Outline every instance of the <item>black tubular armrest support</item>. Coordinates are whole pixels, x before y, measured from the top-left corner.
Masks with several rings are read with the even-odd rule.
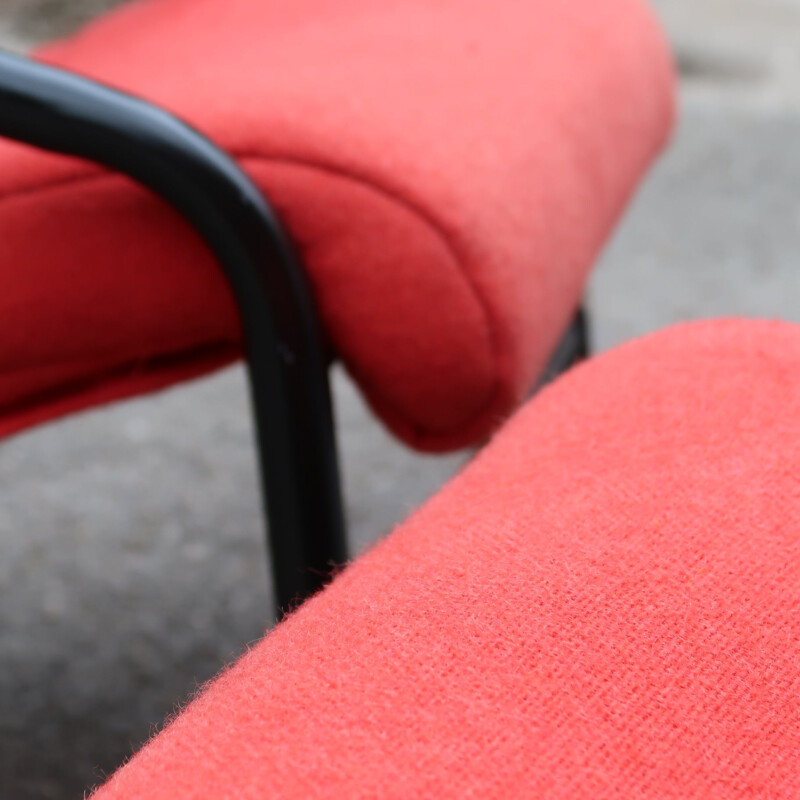
[[[269,521],[269,540],[279,609],[283,611],[324,584],[333,566],[346,560],[345,532],[327,366],[321,332],[308,282],[288,240],[261,193],[228,155],[173,115],[146,102],[69,73],[17,56],[0,52],[0,135],[51,151],[87,159],[127,175],[159,195],[188,220],[214,252],[230,283],[241,316],[255,417],[264,497]]]

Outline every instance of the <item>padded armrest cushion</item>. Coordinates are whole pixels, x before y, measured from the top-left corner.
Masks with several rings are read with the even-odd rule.
[[[396,433],[415,446],[434,450],[460,446],[485,436],[521,399],[545,363],[578,304],[587,272],[634,188],[671,129],[674,87],[672,64],[660,29],[642,0],[291,0],[149,0],[121,8],[69,40],[46,47],[38,57],[159,103],[198,127],[235,155],[277,208],[305,261],[330,341],[379,413]],[[224,278],[194,233],[169,209],[127,180],[87,165],[3,142],[0,155],[0,435],[86,405],[151,389],[228,362],[239,353],[240,327]]]
[[[217,680],[100,791],[96,800],[178,800],[292,798],[548,798],[552,800],[731,798],[794,800],[800,796],[800,415],[800,327],[780,323],[721,321],[679,327],[624,347],[574,370],[535,399],[458,478],[407,522],[298,610]]]

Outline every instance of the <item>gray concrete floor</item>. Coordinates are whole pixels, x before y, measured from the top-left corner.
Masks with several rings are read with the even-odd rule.
[[[204,681],[263,632],[271,614],[242,369],[236,369],[151,397],[84,414],[1,443],[0,453],[0,798],[76,798],[110,771]],[[800,277],[795,256],[800,242],[800,160],[797,156],[800,137],[800,0],[659,0],[657,4],[674,40],[683,76],[682,119],[672,148],[646,184],[602,260],[588,292],[597,350],[679,320],[718,315],[764,316],[800,320]],[[356,551],[387,531],[455,472],[467,456],[431,458],[408,453],[374,423],[345,376],[337,371],[335,386],[353,544]],[[110,1],[0,0],[0,38],[15,48],[67,29]]]

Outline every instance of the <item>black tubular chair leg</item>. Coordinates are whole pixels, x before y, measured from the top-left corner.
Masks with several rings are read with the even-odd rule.
[[[536,386],[536,391],[578,363],[588,358],[590,354],[590,341],[588,319],[588,315],[584,307],[579,307],[572,319],[568,328],[561,340],[548,365]]]
[[[51,151],[83,158],[125,174],[163,198],[191,223],[216,255],[232,289],[241,317],[256,426],[256,433],[278,610],[283,613],[324,585],[334,568],[348,557],[327,364],[322,336],[308,282],[287,238],[263,196],[232,159],[201,134],[167,112],[151,104],[64,71],[0,51],[0,135]],[[540,386],[589,355],[586,313],[579,309],[544,374]]]
[[[288,240],[262,195],[229,156],[180,120],[153,105],[66,72],[9,54],[0,53],[0,135],[51,151],[87,159],[131,177],[163,198],[189,221],[214,252],[230,283],[241,317],[256,425],[263,493],[269,524],[269,540],[279,614],[324,585],[333,567],[347,559],[345,529],[327,367],[321,333],[308,283]]]

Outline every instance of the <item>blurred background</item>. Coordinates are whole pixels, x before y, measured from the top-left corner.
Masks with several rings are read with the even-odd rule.
[[[272,613],[242,369],[237,368],[157,396],[82,415],[0,443],[0,798],[76,798],[110,772],[203,682],[262,633]],[[672,39],[682,77],[681,121],[673,145],[645,185],[597,269],[588,295],[596,351],[679,320],[725,315],[777,317],[800,321],[800,276],[796,254],[800,245],[800,157],[800,0],[656,0]],[[357,551],[390,529],[458,469],[467,456],[425,458],[406,451],[378,428],[341,371],[336,371],[335,388],[353,547]],[[0,0],[0,44],[18,51],[71,30],[114,3],[110,0]]]

